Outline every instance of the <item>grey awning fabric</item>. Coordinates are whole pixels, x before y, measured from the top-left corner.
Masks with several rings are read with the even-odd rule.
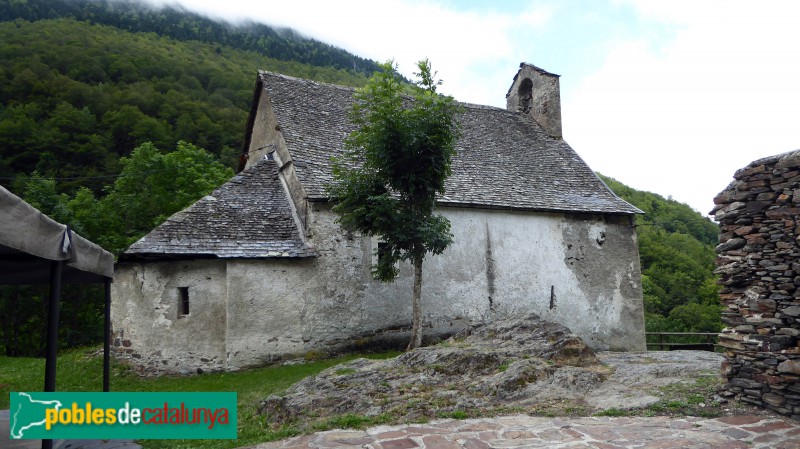
[[[70,231],[68,227],[51,219],[0,185],[0,285],[36,285],[49,283],[51,261],[64,261],[63,274],[63,283],[99,283],[113,276],[114,256],[97,245]]]

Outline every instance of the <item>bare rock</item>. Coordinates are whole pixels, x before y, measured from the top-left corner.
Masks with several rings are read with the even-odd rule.
[[[582,395],[600,385],[610,371],[601,364],[593,350],[564,326],[542,320],[533,314],[520,317],[500,320],[472,327],[463,335],[452,338],[436,346],[420,348],[390,360],[372,360],[360,359],[325,370],[316,376],[305,379],[292,386],[284,396],[271,396],[259,403],[258,412],[277,425],[293,422],[303,422],[334,415],[352,413],[372,416],[386,413],[409,420],[460,410],[509,406],[547,398]]]

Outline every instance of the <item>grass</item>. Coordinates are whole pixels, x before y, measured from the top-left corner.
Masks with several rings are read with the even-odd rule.
[[[680,383],[673,383],[659,388],[660,400],[644,407],[628,409],[611,408],[595,413],[595,416],[687,416],[714,417],[723,415],[725,407],[714,399],[716,388],[720,381],[717,377],[705,372],[692,382]]]
[[[141,440],[145,448],[178,448],[219,449],[245,446],[295,436],[302,432],[326,430],[334,428],[362,428],[379,424],[396,424],[402,422],[423,422],[429,418],[423,415],[416,416],[409,421],[404,417],[405,409],[392,410],[376,416],[347,414],[320,419],[306,427],[296,423],[277,428],[255,412],[258,402],[272,394],[278,394],[300,379],[361,356],[372,358],[390,358],[399,352],[367,355],[354,355],[333,359],[312,360],[304,364],[268,367],[230,373],[216,373],[187,376],[163,376],[159,378],[141,378],[124,365],[112,361],[111,391],[236,391],[238,395],[238,440]],[[713,373],[704,373],[688,382],[675,383],[658,388],[659,401],[648,406],[631,409],[609,409],[599,412],[595,416],[694,416],[711,417],[729,413],[728,408],[737,411],[739,406],[731,403],[723,405],[714,400],[718,379]],[[536,416],[584,416],[593,412],[580,400],[545,400],[526,407],[498,407],[483,409],[452,410],[453,400],[446,398],[432,398],[431,387],[405,383],[392,388],[391,395],[403,395],[413,390],[422,396],[411,397],[406,405],[413,408],[420,401],[436,409],[446,409],[432,415],[441,418],[461,419],[523,413]],[[95,347],[64,351],[59,357],[57,387],[58,391],[100,391],[102,383],[102,359]],[[41,391],[44,377],[44,359],[0,358],[0,409],[8,408],[9,391]],[[347,367],[334,368],[336,375],[353,374],[357,370]],[[388,389],[392,386],[385,381],[383,387]],[[444,389],[457,389],[454,385]]]
[[[235,391],[238,395],[238,440],[144,440],[139,442],[147,448],[180,448],[217,449],[238,447],[295,436],[299,431],[292,428],[272,429],[256,412],[258,401],[272,394],[280,393],[299,380],[333,366],[361,357],[380,359],[398,356],[398,351],[374,354],[357,354],[331,359],[317,360],[302,364],[282,366],[273,366],[235,372],[211,373],[189,376],[164,376],[156,378],[143,378],[137,375],[127,366],[112,359],[110,382],[111,391],[151,392],[156,391]],[[95,348],[78,348],[62,352],[58,357],[56,391],[102,391],[102,353]],[[9,405],[9,392],[14,391],[38,392],[43,390],[44,378],[44,359],[0,357],[0,409],[7,409]],[[336,427],[365,425],[368,421],[379,422],[382,418],[363,419],[349,415],[329,424]]]
[[[593,416],[599,416],[616,417],[627,416],[631,414],[630,410],[626,410],[612,407],[612,408],[607,409],[597,413]]]

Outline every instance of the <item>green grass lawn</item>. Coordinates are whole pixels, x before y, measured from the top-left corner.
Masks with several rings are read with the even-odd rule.
[[[285,366],[273,366],[236,372],[216,373],[188,376],[164,376],[157,378],[142,378],[131,371],[126,365],[118,363],[112,359],[110,385],[111,391],[233,391],[238,393],[238,440],[148,440],[140,442],[147,448],[233,448],[286,437],[296,433],[295,429],[271,430],[266,422],[256,414],[257,402],[271,394],[281,392],[300,379],[317,373],[327,368],[359,357],[376,358],[389,358],[400,354],[396,352],[374,354],[361,354]],[[62,352],[58,357],[56,391],[102,391],[102,352],[95,348],[82,348]],[[0,409],[7,409],[9,405],[9,392],[14,391],[36,392],[43,390],[45,359],[0,357]]]

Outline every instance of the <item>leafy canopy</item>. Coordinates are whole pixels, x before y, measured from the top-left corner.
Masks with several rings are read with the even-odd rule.
[[[381,72],[376,72],[364,88],[357,90],[350,118],[357,128],[345,141],[345,153],[333,162],[334,183],[328,187],[328,194],[338,202],[333,209],[339,216],[338,221],[345,229],[371,236],[380,236],[386,244],[373,271],[375,278],[391,282],[397,275],[396,261],[421,260],[428,251],[439,255],[452,241],[449,220],[435,213],[436,194],[444,194],[445,181],[451,173],[451,164],[460,130],[458,118],[462,108],[452,97],[440,95],[436,90],[440,82],[435,80],[428,59],[418,62],[417,82],[411,87],[401,82],[392,63],[383,64]]]
[[[210,192],[233,176],[233,171],[218,161],[214,156],[203,149],[182,141],[177,144],[174,151],[166,152],[147,142],[134,149],[130,156],[120,158],[121,171],[114,183],[105,187],[106,196],[97,198],[90,189],[82,187],[72,196],[64,193],[58,194],[55,180],[44,178],[35,172],[31,177],[18,180],[23,199],[46,214],[59,221],[70,225],[74,230],[117,255],[133,243],[172,215]]]

